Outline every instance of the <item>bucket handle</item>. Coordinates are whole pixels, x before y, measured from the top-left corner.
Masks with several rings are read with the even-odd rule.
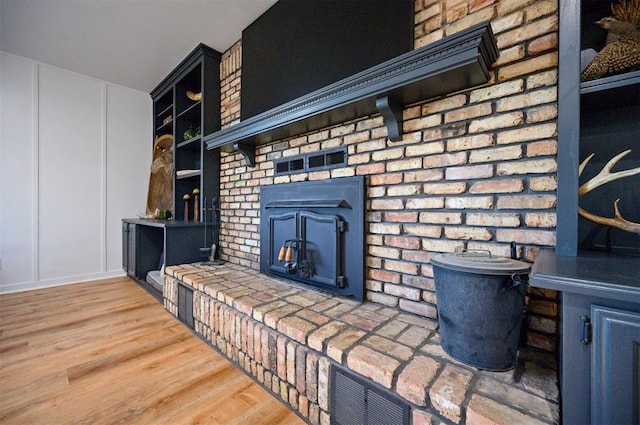
[[[454,252],[454,255],[462,257],[485,257],[492,258],[491,250],[479,249],[466,249],[462,247],[457,247]]]
[[[509,289],[517,287],[524,283],[525,285],[527,282],[527,278],[523,279],[518,273],[513,273],[511,276],[510,280],[506,286],[505,289]]]

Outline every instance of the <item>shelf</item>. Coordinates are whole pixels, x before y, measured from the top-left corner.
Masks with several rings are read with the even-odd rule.
[[[158,112],[156,116],[159,118],[160,117],[161,117],[167,113],[172,111],[173,105],[174,104],[171,104],[166,107],[166,108],[159,112]]]
[[[202,175],[201,174],[201,170],[178,170],[176,173],[176,179],[178,180],[182,180]],[[182,171],[186,173],[179,175],[178,173]]]
[[[195,227],[201,227],[205,226],[205,222],[186,221],[178,219],[160,220],[162,219],[150,219],[130,218],[126,218],[121,220],[124,222],[150,227],[168,228]],[[212,224],[209,221],[208,225]]]
[[[490,68],[497,58],[498,54],[495,37],[488,23],[483,23],[402,55],[280,106],[245,120],[228,128],[205,136],[204,140],[209,150],[219,148],[229,152],[238,147],[261,144],[301,134],[379,112],[384,116],[390,140],[401,140],[402,106],[444,95],[485,83],[490,79]]]
[[[627,86],[640,83],[640,70],[632,72],[616,75],[595,80],[580,83],[580,90],[581,94],[585,94]]]
[[[191,147],[192,147],[196,150],[200,150],[200,145],[195,143],[200,141],[201,139],[201,135],[199,135],[185,141],[181,142],[176,145],[176,148]]]
[[[640,258],[622,256],[599,252],[581,251],[574,257],[556,255],[552,250],[541,250],[532,269],[530,284],[535,287],[539,287],[561,291],[582,294],[623,301],[640,302],[640,276],[637,272],[640,268]]]
[[[612,76],[590,81],[580,83],[581,104],[581,108],[584,112],[588,112],[598,110],[620,108],[638,104],[640,97],[640,71],[636,71]]]
[[[177,118],[182,119],[186,119],[192,121],[200,121],[201,101],[197,101],[191,105],[181,112],[177,114]]]
[[[165,131],[169,129],[169,127],[171,127],[173,123],[173,120],[171,120],[161,125],[156,129],[156,133],[159,133],[164,130]],[[169,132],[172,133],[172,131]]]

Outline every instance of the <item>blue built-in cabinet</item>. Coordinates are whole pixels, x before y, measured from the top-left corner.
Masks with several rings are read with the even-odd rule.
[[[555,250],[540,250],[532,270],[530,286],[558,290],[560,295],[559,324],[559,347],[562,423],[566,425],[638,423],[640,416],[640,285],[640,234],[597,224],[579,217],[577,206],[603,217],[613,217],[613,200],[621,197],[620,210],[624,218],[635,223],[640,222],[640,175],[631,176],[602,186],[579,197],[578,187],[599,172],[609,160],[621,152],[631,149],[615,166],[613,171],[640,167],[640,70],[584,82],[580,82],[581,50],[591,47],[597,51],[604,46],[606,32],[593,22],[611,14],[611,2],[599,0],[560,0],[558,105],[559,109],[558,131],[557,245]],[[592,153],[596,154],[580,176],[578,171],[580,162]]]
[[[211,230],[203,222],[168,220],[126,218],[122,219],[123,269],[128,275],[159,300],[162,300],[162,291],[151,286],[147,280],[147,274],[151,271],[160,270],[162,265],[166,266],[198,262],[204,260],[201,248],[205,247],[205,239]]]
[[[638,407],[640,396],[638,386],[638,362],[640,358],[639,348],[640,340],[640,312],[616,309],[592,304],[590,310],[593,323],[593,340],[591,376],[591,400],[598,400],[591,405],[591,419],[592,423],[609,424],[639,423],[640,413]],[[610,343],[615,340],[615,344]]]
[[[640,259],[624,256],[615,256],[599,253],[582,253],[576,256],[560,256],[551,250],[545,250],[540,252],[533,267],[530,286],[559,290],[561,295],[559,340],[561,400],[563,424],[617,424],[636,423],[640,415],[640,357]]]

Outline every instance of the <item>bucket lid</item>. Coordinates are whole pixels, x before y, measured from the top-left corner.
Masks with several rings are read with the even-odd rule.
[[[490,251],[480,250],[467,250],[451,253],[439,254],[432,257],[431,261],[434,265],[453,270],[467,272],[489,275],[507,275],[524,273],[528,273],[530,269],[530,264],[525,262],[504,257],[496,257],[491,255]]]

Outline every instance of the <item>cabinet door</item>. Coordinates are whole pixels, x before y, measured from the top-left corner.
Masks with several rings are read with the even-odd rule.
[[[593,338],[591,372],[591,424],[639,424],[640,415],[640,312],[634,312],[593,305],[591,305],[591,316],[593,320]]]
[[[127,253],[128,257],[127,264],[127,274],[131,276],[136,277],[136,268],[137,260],[136,253],[138,249],[137,244],[137,239],[136,235],[137,231],[137,226],[133,224],[129,224],[128,234],[127,241],[128,248]]]
[[[122,266],[124,271],[130,276],[135,276],[135,272],[136,258],[135,259],[136,248],[135,244],[136,240],[136,233],[135,231],[136,227],[134,224],[123,222],[122,225]]]
[[[128,272],[128,227],[128,223],[124,222],[122,224],[122,267],[125,272]]]

